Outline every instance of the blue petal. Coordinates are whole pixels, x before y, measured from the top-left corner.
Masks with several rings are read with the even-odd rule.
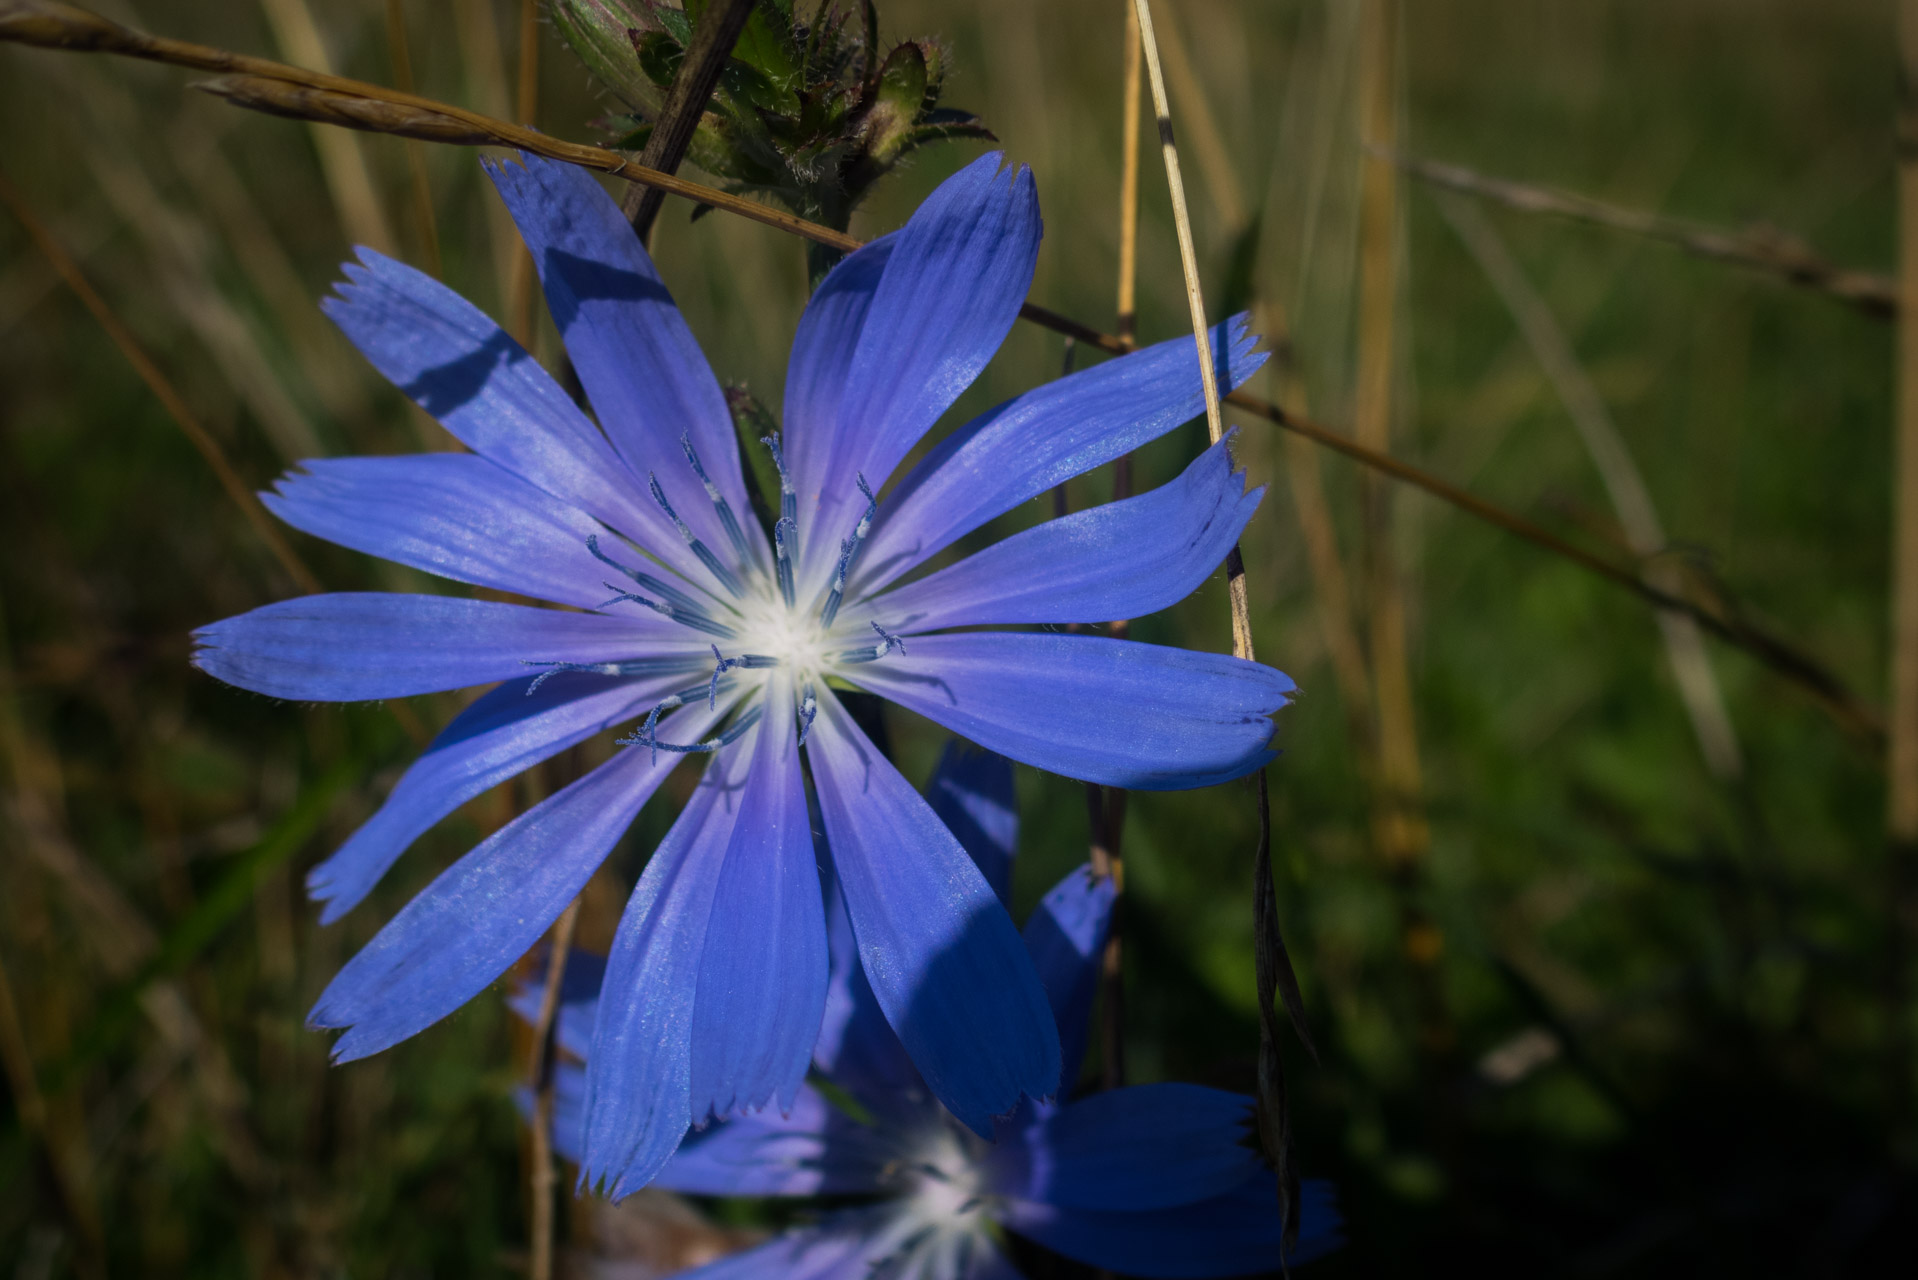
[[[375,700],[469,687],[524,676],[530,664],[616,662],[651,655],[678,670],[688,660],[696,666],[701,645],[663,645],[650,621],[441,596],[374,593],[335,593],[283,600],[196,630],[193,664],[228,684],[279,698],[321,701]]]
[[[1311,1180],[1302,1187],[1298,1243],[1288,1256],[1282,1252],[1283,1231],[1276,1202],[1274,1175],[1263,1171],[1229,1194],[1189,1205],[1146,1212],[1065,1208],[1020,1200],[1001,1202],[994,1215],[1008,1228],[1066,1256],[1088,1264],[1143,1277],[1214,1277],[1278,1271],[1283,1263],[1296,1266],[1322,1256],[1344,1242],[1330,1184]]]
[[[704,488],[682,454],[681,435],[689,437],[705,470],[745,526],[751,527],[732,420],[716,378],[646,252],[613,198],[582,168],[522,153],[518,162],[488,161],[487,169],[520,230],[537,266],[552,314],[582,384],[609,438],[637,475],[654,472],[678,512],[716,554],[733,555]],[[669,525],[655,524],[658,537],[675,537]]]
[[[895,232],[869,242],[836,265],[805,305],[789,357],[783,411],[786,428],[785,457],[800,487],[813,497],[828,480],[845,484],[845,477],[827,477],[848,385],[848,375],[870,308],[901,233]]]
[[[1010,761],[992,752],[978,750],[956,740],[949,740],[925,792],[932,809],[970,855],[1002,903],[1010,907],[1010,884],[1013,859],[1016,853],[1019,820]]]
[[[1184,336],[1053,381],[997,407],[948,435],[888,494],[860,560],[855,595],[870,592],[931,557],[971,530],[1061,483],[1153,440],[1204,411],[1194,340]],[[1243,314],[1213,329],[1214,362],[1222,391],[1243,383],[1263,362]]]
[[[884,1243],[893,1233],[886,1231],[901,1214],[896,1207],[885,1206],[833,1214],[817,1226],[791,1230],[758,1247],[737,1253],[700,1268],[679,1273],[675,1280],[871,1280],[885,1249]]]
[[[777,1097],[782,1110],[792,1106],[820,1031],[828,974],[825,921],[800,762],[790,678],[779,672],[767,685],[754,754],[738,801],[739,813],[721,871],[698,975],[691,1075],[691,1112],[697,1122],[738,1109],[755,1111]]]
[[[859,682],[991,750],[1068,777],[1135,790],[1184,789],[1244,776],[1274,757],[1266,745],[1274,732],[1270,716],[1289,701],[1293,681],[1274,669],[1228,656],[1084,635],[983,632],[913,637],[907,649],[860,668]]]
[[[818,855],[828,872],[827,914],[830,978],[820,1036],[814,1048],[814,1062],[823,1074],[852,1093],[868,1108],[895,1121],[937,1110],[937,1106],[879,1004],[863,969],[844,898],[823,837],[823,819],[817,819]]]
[[[1160,1083],[1096,1093],[1053,1111],[1022,1132],[1016,1141],[1002,1143],[985,1158],[984,1172],[994,1193],[1065,1207],[1122,1211],[1163,1209],[1226,1195],[1261,1171],[1260,1157],[1244,1143],[1250,1129],[1252,1100],[1245,1096],[1188,1084]]]
[[[360,264],[345,264],[346,281],[320,307],[385,377],[471,449],[556,497],[578,507],[630,537],[661,533],[658,516],[643,487],[581,410],[521,346],[469,302],[433,278],[364,247]],[[669,528],[649,549],[684,569],[697,564]]]
[[[560,1003],[555,1023],[555,1040],[560,1049],[583,1061],[588,1055],[606,963],[605,957],[578,949],[569,951],[559,997]],[[509,1008],[530,1026],[536,1023],[543,996],[547,959],[542,948],[530,974],[516,984],[508,1000]]]
[[[1243,473],[1232,473],[1227,442],[1222,441],[1196,459],[1179,479],[1146,494],[1083,511],[1034,527],[862,606],[865,611],[887,616],[905,633],[963,626],[1033,623],[1088,623],[1140,617],[1168,607],[1187,596],[1218,568],[1258,505],[1264,489],[1243,492]]]
[[[889,1130],[860,1124],[836,1110],[812,1088],[802,1086],[788,1115],[773,1110],[725,1119],[689,1137],[659,1173],[654,1184],[690,1194],[740,1196],[864,1195],[879,1192],[894,1165],[907,1154]]]
[[[609,598],[607,568],[587,551],[587,538],[605,533],[600,523],[477,455],[440,453],[390,457],[361,457],[306,461],[278,481],[275,492],[260,495],[267,507],[288,524],[331,542],[460,581],[593,610]],[[658,615],[640,620],[663,636],[689,635]]]
[[[864,1105],[895,1123],[908,1123],[938,1109],[880,1008],[859,962],[857,946],[823,834],[823,821],[818,819],[819,858],[828,871],[827,915],[831,973],[825,1016],[813,1057],[820,1070],[836,1083],[852,1091]],[[1010,765],[1003,757],[973,749],[951,740],[925,790],[931,808],[972,857],[1002,903],[1006,903],[1018,824]]]
[[[1023,931],[1028,952],[1044,985],[1060,1032],[1064,1074],[1060,1092],[1070,1092],[1085,1054],[1090,1011],[1097,991],[1116,888],[1110,877],[1093,877],[1088,863],[1070,873],[1049,891],[1028,919]]]
[[[819,719],[807,746],[829,840],[864,970],[883,1010],[930,1087],[960,1121],[989,1138],[993,1116],[1010,1111],[1023,1096],[1041,1097],[1055,1088],[1060,1072],[1058,1039],[1045,994],[1009,918],[974,864],[924,801],[866,739],[829,691],[821,690]]]
[[[716,888],[736,817],[736,792],[745,777],[750,735],[717,752],[687,805],[649,861],[619,923],[601,992],[588,1067],[588,1091],[582,1183],[608,1188],[616,1199],[632,1193],[654,1178],[691,1127],[691,1052],[697,980]]]
[[[364,1057],[410,1037],[465,1004],[531,948],[583,886],[678,759],[663,755],[656,765],[643,750],[627,750],[559,792],[491,836],[431,883],[334,977],[308,1017],[315,1028],[347,1028],[332,1050],[336,1062]],[[676,731],[695,730],[712,716],[701,707],[695,714],[678,713]]]
[[[358,904],[412,842],[463,803],[554,754],[643,711],[686,682],[686,676],[617,681],[585,673],[559,673],[529,693],[534,676],[510,681],[477,700],[457,716],[403,775],[383,805],[332,857],[312,869],[306,881],[310,896],[326,904],[320,923],[332,923]]]
[[[854,485],[859,473],[877,488],[984,367],[1008,332],[1031,285],[1041,233],[1038,205],[1030,170],[1001,171],[1003,156],[991,152],[942,183],[896,235],[848,364],[835,418],[825,424],[832,440],[825,450],[810,442],[806,468],[797,474],[804,561],[800,577],[806,593],[823,583],[866,501]]]

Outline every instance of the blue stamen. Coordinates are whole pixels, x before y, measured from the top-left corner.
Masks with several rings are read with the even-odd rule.
[[[793,563],[796,539],[796,524],[790,517],[782,517],[774,526],[777,576],[782,596],[787,606],[791,609],[795,602]]]
[[[660,598],[660,602],[623,592],[599,607],[603,608],[622,599],[629,599],[645,605],[696,630],[723,637],[730,637],[731,630],[709,617],[694,599],[667,583],[651,575],[629,567],[610,557],[599,548],[597,535],[589,535],[585,541],[589,552],[602,563],[618,571]],[[610,584],[605,584],[609,590],[619,590]]]
[[[715,508],[716,513],[741,565],[750,563],[751,559],[745,536],[728,502],[704,469],[691,441],[689,432],[683,432],[680,443],[688,462],[704,487]]]
[[[793,566],[798,554],[797,537],[797,499],[793,480],[785,462],[778,431],[760,440],[769,450],[780,481],[781,500],[780,517],[775,526],[776,549],[779,554],[778,568],[782,593],[788,608],[793,607],[795,598],[792,582]],[[784,542],[779,541],[782,525],[785,531]]]
[[[853,664],[875,661],[886,656],[895,649],[903,653],[907,651],[903,638],[887,631],[874,620],[869,626],[883,639],[881,644],[865,649],[846,651],[840,655],[840,662]]]
[[[721,675],[738,664],[736,660],[723,658],[716,644],[711,646],[716,665],[709,684],[708,697],[709,710],[715,709],[718,685]]]
[[[761,706],[753,706],[722,734],[698,743],[683,745],[658,741],[655,732],[657,713],[649,716],[646,727],[630,737],[616,740],[617,745],[650,747],[652,754],[652,763],[656,764],[658,751],[680,754],[708,753],[718,750],[736,740],[757,723],[762,713]]]
[[[850,538],[842,541],[831,589],[822,611],[821,622],[822,627],[830,627],[835,619],[842,600],[848,571],[853,558],[870,531],[877,507],[876,499],[862,473],[855,475],[858,488],[867,499],[868,505]]]
[[[800,707],[800,721],[797,746],[804,746],[817,714],[817,703],[812,684],[808,683],[804,689]]]
[[[686,668],[688,664],[684,657],[627,660],[622,662],[586,663],[559,661],[522,660],[522,666],[546,668],[533,682],[526,691],[529,696],[550,678],[563,672],[580,672],[612,677],[661,674]]]
[[[743,597],[743,587],[736,575],[729,569],[697,538],[668,501],[654,473],[649,472],[648,478],[651,495],[656,503],[672,522],[687,546],[729,593],[736,597]]]
[[[792,522],[796,531],[796,490],[784,460],[778,433],[774,432],[771,436],[761,438],[761,442],[769,449],[780,480],[781,494],[781,518]]]

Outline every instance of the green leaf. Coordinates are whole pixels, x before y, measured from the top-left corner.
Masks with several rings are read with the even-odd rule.
[[[649,79],[662,90],[670,87],[683,60],[685,45],[666,32],[652,32],[639,37],[636,43],[639,65]]]
[[[903,150],[924,102],[928,82],[926,56],[918,44],[908,42],[895,48],[880,68],[876,93],[866,119],[868,149],[874,161],[882,166],[890,164]]]
[[[781,14],[780,6],[772,0],[761,0],[749,18],[732,52],[733,59],[752,68],[787,92],[796,91],[800,77],[801,52],[794,38],[789,4]]]
[[[690,15],[685,11],[670,8],[664,5],[654,5],[653,14],[667,33],[675,40],[682,49],[691,43],[693,27]]]

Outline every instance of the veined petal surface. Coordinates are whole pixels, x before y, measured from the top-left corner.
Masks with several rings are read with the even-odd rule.
[[[596,427],[524,348],[475,306],[433,277],[364,247],[359,262],[344,265],[346,279],[320,307],[382,374],[470,449],[633,538],[657,531],[656,513],[645,496],[643,477],[635,478]],[[674,534],[669,543],[648,549],[684,569],[696,564]]]
[[[536,677],[522,677],[492,690],[461,712],[405,772],[382,806],[335,854],[309,871],[307,885],[310,896],[325,903],[320,923],[332,923],[358,904],[411,843],[467,801],[566,748],[641,713],[687,682],[685,675],[613,680],[591,673],[560,672],[533,688]]]
[[[709,478],[741,518],[748,513],[734,428],[720,387],[700,348],[619,206],[587,170],[522,152],[517,161],[488,161],[487,169],[513,217],[537,267],[552,314],[582,384],[608,436],[636,475],[655,474],[682,519],[715,551],[731,555],[712,505],[682,453],[682,434],[691,441]],[[650,516],[655,537],[667,540],[678,535],[657,510]]]
[[[895,236],[865,315],[831,422],[793,422],[794,435],[827,429],[830,442],[811,441],[797,457],[803,556],[799,577],[805,594],[820,586],[835,564],[840,540],[850,532],[865,502],[853,481],[861,472],[876,489],[985,366],[1005,338],[1030,287],[1042,230],[1031,172],[1023,167],[1002,171],[1004,156],[991,152],[942,183]]]
[[[874,592],[984,523],[1070,479],[1153,440],[1204,412],[1195,340],[1186,335],[1046,383],[983,414],[945,437],[886,495],[854,576],[855,596]],[[1237,387],[1264,363],[1243,314],[1217,326],[1211,336],[1215,369],[1222,392]]]
[[[350,1061],[379,1051],[415,1034],[463,1005],[530,949],[580,890],[678,759],[664,756],[656,765],[643,750],[627,750],[528,811],[475,848],[419,894],[335,976],[308,1017],[311,1027],[347,1029],[333,1047],[334,1061]],[[701,708],[673,716],[675,730],[695,729],[712,718]]]
[[[1243,473],[1232,472],[1228,441],[1219,442],[1195,460],[1179,478],[1150,492],[1061,517],[1014,535],[959,562],[878,597],[861,608],[887,616],[903,634],[963,626],[1035,623],[1094,623],[1145,616],[1183,600],[1219,567],[1259,504],[1264,490],[1243,491]]]
[[[568,612],[454,597],[397,593],[334,593],[283,600],[196,630],[193,664],[228,684],[279,698],[316,701],[362,701],[444,691],[517,678],[539,663],[620,663],[641,654],[656,656],[661,670],[681,670],[705,648],[682,639],[688,632],[661,619]]]
[[[286,473],[262,500],[275,515],[294,527],[341,545],[455,580],[594,610],[613,594],[604,586],[610,570],[588,552],[586,538],[607,533],[597,521],[483,458],[469,454],[439,454],[306,460],[301,471]],[[671,633],[654,620],[662,637]]]
[[[1272,668],[1233,657],[1093,636],[1032,633],[981,632],[912,637],[906,650],[859,670],[862,685],[992,750],[1067,777],[1135,790],[1185,789],[1229,780],[1253,771],[1271,759],[1272,714],[1288,702],[1293,681]]]
[[[588,1062],[587,1102],[581,1182],[620,1199],[652,1181],[691,1127],[691,1060],[698,976],[719,877],[738,812],[738,794],[756,735],[750,733],[716,753],[687,805],[651,857],[623,913],[608,960]]]
[[[739,812],[720,873],[698,977],[691,1074],[691,1112],[697,1122],[738,1109],[757,1110],[776,1098],[782,1111],[791,1108],[819,1035],[828,978],[826,926],[804,788],[790,679],[778,672],[768,683],[756,744],[738,801]]]
[[[960,1121],[989,1138],[993,1116],[1010,1111],[1023,1096],[1044,1097],[1059,1080],[1058,1038],[1044,992],[1008,916],[978,869],[924,800],[874,748],[829,691],[821,690],[819,716],[807,745],[832,853],[863,967],[877,1000],[930,1088]]]

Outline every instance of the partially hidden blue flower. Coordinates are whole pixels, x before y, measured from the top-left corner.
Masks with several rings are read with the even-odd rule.
[[[1250,1147],[1251,1097],[1169,1082],[1124,1088],[1065,1103],[1029,1102],[998,1124],[989,1143],[958,1122],[928,1092],[864,982],[844,909],[829,898],[833,960],[830,1011],[814,1056],[819,1076],[802,1086],[791,1113],[764,1112],[719,1122],[690,1138],[663,1168],[655,1185],[699,1195],[862,1198],[865,1204],[834,1210],[759,1247],[685,1274],[687,1280],[872,1280],[995,1280],[1017,1276],[1001,1250],[1000,1232],[1007,1229],[1085,1264],[1143,1277],[1235,1276],[1310,1261],[1341,1243],[1340,1220],[1329,1183],[1303,1184],[1296,1243],[1285,1251],[1275,1175]],[[1083,1054],[1113,898],[1113,886],[1081,866],[1048,892],[1025,926],[1024,941],[1046,989],[1068,1065],[1059,1093],[1068,1092]],[[932,803],[960,813],[964,843],[1003,898],[1015,829],[1009,764],[999,756],[949,748],[928,789]],[[593,1007],[605,965],[594,956],[574,952],[567,966],[556,1033],[563,1050],[588,1056]],[[578,1159],[585,1071],[568,1061],[555,1074],[554,1141],[561,1154]],[[541,998],[536,986],[516,992],[512,1006],[531,1022]]]
[[[496,683],[442,731],[369,821],[308,879],[330,922],[360,901],[410,843],[466,800],[586,738],[637,721],[627,749],[496,832],[434,880],[337,974],[310,1014],[312,1026],[341,1029],[335,1060],[362,1058],[419,1032],[477,995],[541,938],[681,758],[710,755],[701,783],[648,864],[618,927],[594,1033],[584,1170],[618,1194],[648,1182],[694,1123],[735,1111],[794,1106],[828,998],[827,932],[800,757],[805,751],[861,961],[879,1005],[936,1097],[974,1131],[1057,1084],[1060,1053],[1044,990],[1006,912],[945,825],[853,723],[833,689],[867,688],[1017,761],[1133,790],[1199,787],[1259,769],[1291,680],[1251,661],[1088,635],[977,629],[1136,617],[1174,604],[1214,570],[1258,504],[1220,445],[1161,489],[1041,525],[898,585],[983,523],[1197,415],[1201,393],[1193,339],[1166,342],[1038,388],[961,425],[897,480],[893,472],[998,349],[1031,283],[1041,228],[1031,175],[991,155],[943,183],[905,225],[845,259],[810,299],[795,337],[783,407],[787,437],[766,440],[782,484],[772,538],[753,520],[734,427],[715,376],[612,198],[583,170],[528,157],[489,168],[531,252],[596,423],[492,320],[435,280],[367,249],[324,309],[369,359],[472,452],[310,461],[264,498],[279,518],[311,534],[455,580],[565,605],[557,610],[443,595],[344,593],[285,600],[201,629],[194,662],[224,682],[285,699],[377,700]],[[1241,317],[1213,337],[1220,380],[1234,386],[1260,364]]]

